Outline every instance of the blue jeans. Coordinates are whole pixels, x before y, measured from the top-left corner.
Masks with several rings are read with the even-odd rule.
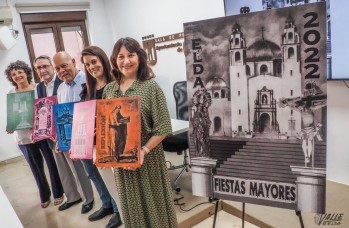
[[[114,212],[114,213],[118,212],[118,209],[116,204],[114,200],[111,196],[99,172],[97,168],[93,163],[92,159],[81,159],[81,161],[84,167],[86,174],[87,175],[89,179],[91,179],[95,186],[100,198],[102,202],[102,207],[104,208],[108,208],[112,207]]]

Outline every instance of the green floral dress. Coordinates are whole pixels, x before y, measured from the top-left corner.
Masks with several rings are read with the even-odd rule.
[[[115,169],[115,175],[116,185],[119,192],[124,223],[126,228],[170,228],[178,226],[172,195],[172,191],[162,144],[161,143],[145,156],[143,165],[138,169],[133,171],[122,169]],[[169,135],[172,131],[170,118],[163,92],[154,80],[141,81],[137,80],[131,86],[123,95],[117,83],[113,82],[108,84],[105,88],[103,94],[103,99],[122,97],[140,96],[141,100],[141,144],[143,145],[154,135]]]

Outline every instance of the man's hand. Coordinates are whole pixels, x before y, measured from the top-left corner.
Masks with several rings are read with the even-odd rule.
[[[63,152],[59,149],[58,144],[56,141],[55,148],[55,153],[58,153],[56,154]]]

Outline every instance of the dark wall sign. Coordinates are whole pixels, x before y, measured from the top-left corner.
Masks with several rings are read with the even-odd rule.
[[[146,51],[148,56],[148,63],[151,65],[155,65],[157,61],[157,51],[160,51],[166,49],[172,48],[176,48],[177,52],[182,52],[183,50],[183,43],[176,40],[185,38],[184,37],[184,33],[182,32],[183,33],[178,33],[155,38],[154,34],[142,37],[143,42],[143,47]]]

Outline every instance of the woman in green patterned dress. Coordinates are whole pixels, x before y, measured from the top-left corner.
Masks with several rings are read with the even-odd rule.
[[[103,98],[127,97],[140,96],[141,100],[141,140],[142,148],[140,153],[142,166],[137,169],[128,168],[122,169],[115,169],[116,185],[119,191],[123,217],[125,227],[134,228],[172,228],[178,225],[175,212],[170,181],[166,165],[163,148],[161,142],[166,136],[172,132],[170,118],[163,92],[155,81],[151,79],[155,76],[151,69],[147,64],[147,55],[138,42],[130,37],[119,39],[114,46],[113,52],[111,56],[112,72],[116,81],[108,84],[104,90],[103,94]]]

